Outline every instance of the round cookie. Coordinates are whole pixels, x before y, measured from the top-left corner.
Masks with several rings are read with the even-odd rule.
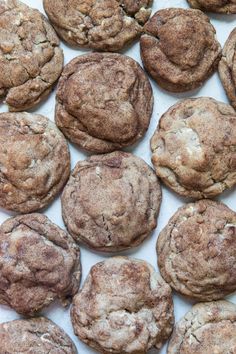
[[[6,209],[23,213],[31,212],[47,206],[56,196],[68,179],[70,172],[70,154],[66,140],[54,123],[45,117],[37,114],[21,113],[0,113],[0,206]]]
[[[219,63],[219,68],[218,66],[220,78],[227,95],[234,109],[236,109],[236,59],[235,61],[236,55],[236,27],[230,34],[223,48],[222,57],[222,58]],[[235,6],[236,8],[236,3]]]
[[[0,227],[0,303],[9,306],[19,313],[26,315],[32,315],[51,303],[51,302],[58,298],[65,307],[70,302],[70,298],[76,293],[79,287],[80,277],[80,252],[78,247],[74,242],[71,236],[54,224],[44,215],[35,213],[11,218],[4,222]]]
[[[236,349],[236,306],[230,302],[224,301],[219,301],[215,302],[210,302],[197,304],[177,323],[168,346],[167,354],[211,354],[215,353],[228,354],[235,353]]]
[[[119,251],[140,245],[151,233],[156,226],[161,200],[161,191],[159,182],[153,170],[141,159],[131,154],[118,151],[110,154],[93,156],[86,160],[77,163],[65,188],[62,195],[62,212],[63,218],[69,232],[75,240],[83,243],[96,251],[115,252]]]
[[[63,67],[63,53],[59,46],[59,40],[54,30],[43,15],[37,10],[29,7],[23,3],[17,0],[0,0],[0,93],[0,98],[5,100],[11,111],[22,111],[34,106],[40,102],[50,93],[53,85],[59,77]]]
[[[172,332],[173,323],[174,319],[171,293],[171,289],[147,262],[141,260],[131,259],[124,257],[114,257],[93,266],[81,290],[73,299],[73,304],[71,310],[71,318],[75,333],[80,339],[91,347],[104,354],[113,353],[126,354],[146,353],[150,348],[155,347],[159,349]]]
[[[76,347],[68,335],[59,327],[56,324],[44,317],[37,318],[16,320],[0,324],[0,339],[1,347],[0,352],[1,354],[6,353],[17,354],[21,353],[28,354],[44,354],[48,353],[65,354],[77,354]]]
[[[56,110],[55,119],[58,126],[68,139],[75,143],[80,147],[86,150],[98,153],[103,153],[112,151],[133,144],[143,136],[148,128],[152,112],[153,102],[152,88],[143,70],[138,63],[131,58],[120,54],[106,53],[92,53],[80,56],[72,60],[64,69],[58,85]]]
[[[157,246],[158,264],[162,276],[168,284],[178,292],[189,297],[202,301],[210,301],[223,298],[236,290],[236,213],[222,203],[208,200],[202,200],[195,203],[188,204],[180,208],[169,221],[158,237]]]
[[[191,7],[203,10],[204,11],[209,11],[211,12],[218,13],[232,14],[236,13],[236,4],[235,0],[187,0],[191,6]]]
[[[198,88],[202,85],[215,70],[221,57],[221,49],[220,45],[216,39],[214,26],[213,28],[208,17],[199,10],[184,9],[176,8],[170,8],[157,11],[144,27],[146,33],[142,35],[140,41],[142,61],[147,71],[161,87],[169,91],[176,92],[183,92]]]
[[[236,184],[236,113],[232,107],[211,98],[203,98],[186,99],[179,102],[173,106],[161,117],[158,127],[151,140],[152,160],[157,174],[165,184],[177,193],[184,196],[197,199],[214,197]]]
[[[78,47],[92,48],[97,50],[108,51],[119,51],[139,37],[143,30],[143,25],[148,19],[151,13],[152,0],[90,0],[85,2],[81,0],[62,0],[58,1],[52,0],[43,0],[44,8],[57,33],[70,45]]]

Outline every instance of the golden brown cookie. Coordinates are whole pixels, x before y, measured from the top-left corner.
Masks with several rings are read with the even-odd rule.
[[[223,298],[236,290],[236,213],[222,203],[209,200],[202,200],[195,203],[190,203],[180,208],[169,221],[158,237],[157,246],[158,263],[161,274],[167,283],[178,292],[191,298],[197,299],[199,301],[211,301]]]
[[[139,37],[143,30],[143,25],[148,19],[151,13],[152,0],[88,0],[85,2],[81,0],[43,0],[44,8],[57,33],[70,45],[105,51],[118,51]]]
[[[70,140],[83,149],[97,153],[103,153],[112,151],[133,144],[143,136],[148,128],[152,112],[153,102],[152,89],[148,79],[139,64],[131,58],[120,54],[102,53],[91,53],[89,54],[80,56],[72,60],[64,69],[58,85],[56,111],[55,116],[56,124],[66,136]]]
[[[162,88],[172,92],[185,92],[200,87],[216,69],[221,56],[221,47],[216,38],[214,28],[211,24],[209,18],[199,10],[184,9],[176,8],[171,8],[158,11],[151,17],[144,27],[146,33],[142,35],[140,41],[142,61],[147,71]]]
[[[93,156],[86,160],[77,163],[65,188],[62,195],[62,213],[64,221],[69,232],[75,240],[83,243],[97,251],[117,252],[118,251],[138,246],[148,237],[156,226],[161,200],[161,191],[159,182],[153,170],[141,159],[129,153],[121,152],[117,151],[109,154]]]
[[[125,257],[114,257],[93,266],[80,292],[74,297],[71,312],[71,318],[75,333],[81,340],[102,354],[113,354],[111,353],[128,354],[147,353],[150,348],[155,347],[159,349],[170,334],[172,330],[174,318],[173,311],[173,306],[170,288],[148,263],[144,261]]]
[[[167,354],[211,354],[215,353],[224,354],[234,354],[236,351],[236,306],[230,302],[224,301],[219,301],[215,302],[210,302],[197,304],[177,323],[168,346]]]
[[[32,315],[51,303],[58,298],[64,306],[70,302],[72,296],[76,293],[79,287],[80,277],[80,252],[70,235],[51,222],[47,217],[41,214],[34,213],[11,218],[4,222],[0,227],[0,303],[9,306],[19,313],[26,315]]]
[[[44,16],[37,10],[29,7],[23,3],[17,0],[0,0],[0,60],[1,64],[0,77],[0,98],[5,100],[11,111],[22,111],[34,106],[43,100],[52,90],[52,86],[56,81],[60,75],[63,65],[63,53],[59,46],[59,41],[55,32]]]
[[[186,99],[179,102],[173,106],[161,117],[158,127],[151,140],[152,160],[157,174],[165,184],[177,193],[184,196],[197,199],[206,198],[211,198],[221,193],[226,189],[230,188],[236,184],[236,114],[233,108],[228,105],[207,97],[192,99]]]

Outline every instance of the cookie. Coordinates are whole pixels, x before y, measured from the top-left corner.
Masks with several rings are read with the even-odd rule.
[[[0,354],[7,354],[5,353],[17,354],[21,353],[28,354],[44,354],[48,353],[65,354],[78,354],[74,344],[67,334],[59,327],[56,324],[44,317],[37,318],[16,320],[0,324],[0,344],[1,342]]]
[[[152,0],[90,0],[85,2],[81,0],[61,0],[58,2],[54,0],[43,0],[44,8],[55,29],[62,39],[70,45],[78,47],[91,48],[104,51],[119,51],[139,37],[143,30],[143,25],[148,19],[151,13]]]
[[[65,184],[70,174],[70,154],[66,140],[54,123],[45,117],[37,114],[21,113],[0,113],[0,206],[6,209],[23,213],[26,213],[41,209],[48,206]]]
[[[5,100],[11,111],[22,111],[35,106],[39,103],[49,94],[52,89],[52,85],[56,82],[63,68],[63,53],[59,46],[59,40],[54,30],[43,15],[37,10],[29,7],[23,3],[17,0],[0,0],[0,84],[0,98]]]
[[[204,11],[209,11],[215,13],[232,14],[236,13],[236,5],[235,0],[187,0],[191,7],[203,10]]]
[[[226,93],[234,109],[236,109],[236,72],[235,68],[236,44],[236,29],[234,29],[230,34],[223,48],[222,57],[222,58],[219,63],[219,68],[218,66],[220,78]],[[236,5],[235,3],[235,7],[236,9]]]
[[[224,301],[218,301],[216,302],[210,302],[197,304],[177,323],[168,347],[167,354],[211,354],[216,353],[227,354],[236,353],[236,306],[230,302]]]
[[[201,301],[210,301],[223,298],[236,290],[236,213],[222,203],[208,200],[202,200],[195,203],[190,203],[180,208],[169,221],[158,237],[157,246],[158,263],[161,274],[167,283],[178,292],[191,298]]]
[[[177,193],[184,196],[197,199],[206,198],[211,198],[221,193],[236,184],[236,114],[234,110],[231,106],[217,101],[211,98],[203,98],[186,99],[177,103],[168,110],[161,118],[158,127],[151,140],[152,160],[157,174],[165,184]]]
[[[140,245],[151,233],[156,226],[161,200],[161,191],[159,182],[153,170],[141,159],[131,154],[117,151],[116,152],[104,155],[93,156],[86,160],[77,163],[65,188],[62,195],[62,213],[65,224],[69,232],[76,241],[81,242],[93,249],[99,251],[115,252]]]
[[[45,216],[35,213],[26,215],[14,217],[9,219],[2,224],[0,228],[0,303],[9,306],[19,313],[26,315],[32,315],[51,303],[51,302],[58,298],[64,306],[70,302],[70,298],[77,292],[80,280],[80,252],[78,246],[76,246],[71,236],[54,224]]]
[[[155,347],[159,349],[163,343],[169,336],[172,330],[174,317],[171,293],[171,289],[147,262],[141,260],[131,259],[124,257],[114,257],[93,266],[80,292],[74,297],[71,312],[71,318],[75,333],[80,339],[91,347],[104,354],[113,353],[126,354],[146,353],[150,348]]]
[[[209,18],[199,10],[184,9],[176,8],[170,8],[157,11],[146,24],[144,28],[146,33],[142,35],[140,43],[142,60],[145,67],[148,72],[160,86],[166,90],[173,92],[183,92],[195,89],[201,86],[215,70],[221,57],[221,47],[216,38],[214,28],[211,24]]]
[[[75,143],[83,149],[97,153],[103,153],[112,151],[133,144],[143,136],[148,128],[152,112],[153,102],[152,89],[148,79],[139,64],[131,58],[123,55],[110,53],[92,53],[80,56],[72,60],[64,69],[58,85],[57,96],[57,102],[55,118],[57,125],[69,140]]]

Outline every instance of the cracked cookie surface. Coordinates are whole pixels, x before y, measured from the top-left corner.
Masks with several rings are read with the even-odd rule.
[[[85,2],[81,0],[62,0],[58,1],[52,0],[44,0],[44,8],[57,33],[69,44],[73,46],[86,47],[106,51],[118,51],[139,37],[143,30],[143,25],[148,19],[151,13],[152,0],[89,0]]]
[[[53,85],[60,75],[63,65],[63,53],[59,46],[59,40],[54,30],[43,15],[37,10],[29,7],[20,1],[14,0],[0,0],[0,60],[1,64],[0,79],[0,98],[5,100],[11,111],[22,111],[34,106],[43,100],[50,92]]]
[[[220,299],[236,290],[236,213],[222,203],[208,200],[202,200],[195,203],[190,203],[180,208],[169,221],[167,225],[158,236],[157,246],[158,264],[162,276],[168,284],[178,292],[189,297],[202,301],[210,301]]]
[[[72,323],[74,328],[75,334],[84,342],[93,348],[104,354],[112,353],[123,354],[145,354],[152,347],[160,348],[163,343],[169,336],[172,330],[174,320],[172,299],[171,294],[171,289],[147,262],[141,260],[131,259],[124,257],[114,257],[93,266],[80,292],[74,297],[71,312]]]
[[[161,118],[158,127],[151,140],[152,160],[157,174],[167,186],[174,190],[178,194],[196,199],[207,198],[211,198],[221,193],[226,189],[230,188],[236,184],[236,114],[233,108],[229,105],[222,103],[211,98],[203,98],[186,99],[177,103],[168,110]]]
[[[59,327],[54,323],[48,319],[43,317],[37,318],[16,320],[0,324],[0,344],[1,342],[0,354],[7,354],[5,353],[17,354],[21,353],[28,354],[77,354],[76,347],[68,335]]]
[[[216,38],[214,28],[211,24],[208,17],[199,10],[172,8],[157,11],[144,26],[145,34],[141,35],[140,44],[142,61],[148,72],[161,87],[169,91],[176,92],[185,92],[200,87],[204,82],[216,69],[221,56],[221,47]]]
[[[236,305],[226,301],[217,301],[213,302],[201,303],[194,306],[176,325],[168,346],[167,354],[210,354],[217,353],[232,354],[236,352]]]
[[[129,153],[119,152],[112,152],[114,153],[103,155],[93,156],[87,160],[77,163],[65,188],[62,195],[62,212],[63,218],[69,232],[75,240],[84,243],[95,250],[113,252],[138,246],[144,239],[148,237],[156,226],[161,200],[161,191],[159,182],[153,170],[141,159]]]
[[[236,29],[234,29],[230,34],[223,48],[222,57],[220,61],[218,69],[219,69],[219,73],[221,81],[223,85],[227,95],[233,107],[236,109]],[[235,6],[236,8],[236,3]]]
[[[66,140],[55,124],[45,117],[37,114],[22,113],[0,113],[0,206],[9,210],[25,213],[41,209],[49,204],[56,196],[68,179],[70,172],[70,154]]]
[[[70,140],[78,145],[83,149],[97,153],[103,153],[118,149],[133,144],[143,136],[148,128],[152,112],[153,102],[152,89],[148,79],[143,70],[138,63],[131,58],[123,55],[110,53],[93,53],[80,56],[72,60],[64,69],[58,85],[56,110],[55,117],[56,123],[59,128],[66,136]]]
[[[79,287],[80,277],[80,252],[78,247],[70,235],[51,222],[47,217],[41,214],[34,213],[11,218],[4,222],[0,227],[0,303],[9,306],[19,313],[26,315],[32,315],[51,303],[54,299],[59,299],[63,305],[67,305],[70,301],[71,297],[76,293]]]
[[[205,11],[211,11],[209,12],[219,13],[232,14],[236,13],[236,1],[234,0],[187,0],[191,6],[191,7]]]

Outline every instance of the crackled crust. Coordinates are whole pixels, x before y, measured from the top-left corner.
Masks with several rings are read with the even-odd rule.
[[[112,353],[123,354],[145,354],[152,347],[160,348],[163,343],[169,336],[172,330],[174,317],[172,300],[170,288],[148,263],[144,261],[122,257],[114,257],[93,266],[80,292],[74,297],[71,312],[71,318],[75,333],[81,340],[93,348],[104,354]]]
[[[24,213],[35,211],[47,206],[55,197],[65,184],[70,174],[70,154],[66,140],[54,123],[45,117],[37,114],[21,113],[0,113],[0,120],[0,206],[7,209]]]
[[[151,13],[152,0],[89,0],[85,2],[81,0],[43,0],[44,8],[57,33],[68,43],[73,46],[85,47],[106,51],[118,51],[139,37],[143,30],[143,25],[148,19]]]
[[[225,90],[228,97],[235,110],[236,108],[236,69],[235,71],[236,63],[236,29],[234,29],[230,34],[223,48],[222,57],[222,58],[219,63],[219,68],[218,66],[220,78]]]
[[[149,236],[152,230],[156,227],[158,214],[161,201],[161,191],[159,182],[153,170],[142,160],[129,153],[119,152],[115,152],[110,154],[93,156],[87,160],[77,163],[63,192],[62,199],[62,210],[63,218],[68,230],[75,240],[84,243],[95,250],[113,252],[138,246],[143,240]]]
[[[30,8],[20,1],[14,0],[0,0],[0,60],[1,64],[0,77],[0,98],[5,99],[11,111],[22,111],[34,106],[43,100],[50,93],[53,83],[59,78],[63,65],[63,53],[59,46],[59,41],[55,32],[46,19],[38,10]]]
[[[14,217],[9,219],[2,224],[0,228],[0,303],[8,305],[14,309],[19,313],[26,315],[32,315],[46,306],[56,299],[60,299],[63,305],[67,305],[70,301],[70,299],[78,290],[80,279],[80,252],[70,235],[51,222],[46,216],[35,213],[26,215]]]
[[[148,79],[139,64],[131,58],[123,55],[106,53],[92,53],[86,55],[80,56],[72,60],[64,69],[58,85],[56,111],[55,116],[56,124],[66,136],[70,140],[86,150],[98,153],[103,153],[118,149],[133,144],[144,135],[149,125],[152,112],[153,102],[152,89]]]
[[[193,99],[186,99],[171,107],[161,118],[158,127],[151,140],[152,159],[157,175],[162,179],[165,184],[179,194],[185,196],[197,199],[213,197],[221,193],[226,189],[235,185],[236,181],[236,113],[232,107],[211,98],[202,98]]]
[[[43,317],[37,318],[16,320],[0,324],[0,342],[1,344],[0,353],[3,354],[9,353],[14,354],[24,353],[25,354],[44,354],[48,353],[65,354],[77,354],[77,350],[74,344],[68,335],[59,327],[54,323],[48,319]]]
[[[157,11],[151,18],[144,27],[146,33],[142,35],[140,40],[142,61],[148,72],[160,86],[169,91],[176,92],[183,92],[200,87],[203,83],[216,69],[221,56],[221,48],[215,36],[215,29],[211,24],[208,17],[199,10],[172,8]]]
[[[232,14],[236,13],[236,1],[234,0],[187,0],[191,7],[205,11],[211,11],[209,12],[219,13]]]
[[[236,306],[230,302],[224,301],[201,303],[194,306],[176,325],[168,347],[167,354],[205,354],[222,353],[233,354],[236,350]]]
[[[202,200],[195,203],[188,204],[180,208],[169,221],[158,237],[157,246],[158,263],[161,274],[167,283],[178,292],[189,297],[202,301],[210,301],[220,299],[236,290],[236,213],[222,203],[206,200]]]

